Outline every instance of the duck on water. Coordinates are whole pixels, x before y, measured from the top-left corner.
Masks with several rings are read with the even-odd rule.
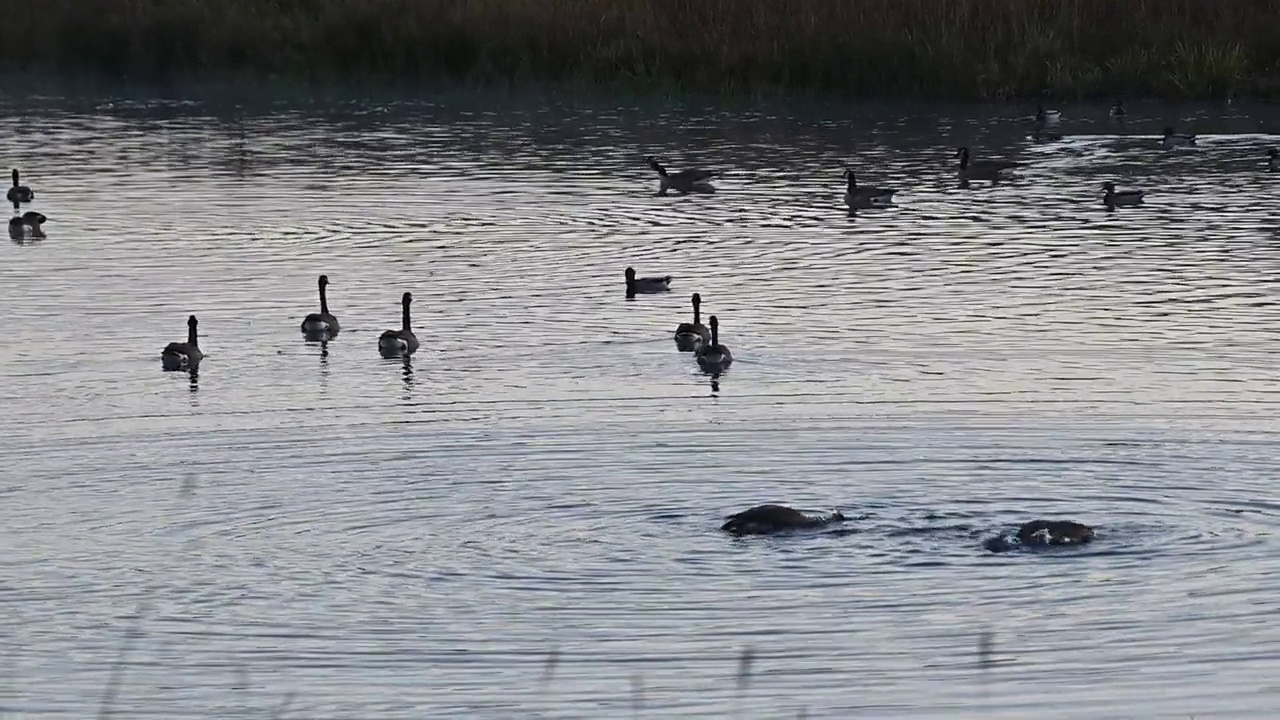
[[[988,539],[984,544],[985,548],[992,552],[1004,552],[1014,549],[1018,544],[1024,547],[1039,548],[1057,546],[1086,544],[1094,540],[1095,532],[1091,527],[1071,520],[1052,520],[1038,519],[1021,524],[1012,538],[1004,534]],[[1012,542],[1013,537],[1017,539],[1017,543]]]
[[[721,527],[721,531],[738,536],[771,534],[793,530],[819,528],[832,524],[846,521],[847,517],[837,510],[828,516],[811,516],[789,507],[777,504],[763,504],[738,513],[729,517]]]

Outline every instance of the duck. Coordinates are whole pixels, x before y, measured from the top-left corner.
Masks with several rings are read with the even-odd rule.
[[[36,211],[27,211],[20,216],[14,215],[9,222],[10,235],[21,235],[28,232],[32,237],[42,238],[47,237],[41,227],[47,220],[46,216]]]
[[[624,274],[626,283],[626,295],[629,299],[638,293],[643,294],[659,293],[668,291],[672,276],[652,277],[637,277],[634,268],[627,267]]]
[[[726,522],[721,526],[721,531],[737,536],[769,534],[799,529],[819,528],[827,525],[846,521],[847,517],[838,510],[827,516],[811,516],[789,507],[778,504],[765,504],[751,508],[728,517]]]
[[[28,187],[20,184],[20,177],[19,170],[15,168],[12,171],[13,186],[7,191],[7,198],[13,205],[16,211],[21,203],[29,203],[33,201],[34,197],[34,192]]]
[[[962,147],[956,152],[960,162],[959,167],[960,174],[963,179],[998,180],[1010,177],[1019,164],[1015,161],[999,160],[970,160],[970,150],[966,147]]]
[[[659,175],[660,183],[659,195],[667,195],[669,190],[674,190],[682,194],[695,193],[714,193],[716,189],[707,182],[717,174],[713,171],[698,169],[688,169],[672,174],[652,156],[647,156],[644,161]]]
[[[695,292],[691,297],[693,312],[693,323],[683,322],[679,324],[674,333],[674,339],[679,350],[683,352],[696,351],[702,346],[711,343],[711,336],[707,327],[700,322],[700,309],[701,299],[700,294]]]
[[[195,315],[190,315],[187,321],[188,329],[188,337],[186,343],[172,342],[165,346],[161,354],[162,366],[165,371],[183,371],[196,369],[204,355],[198,346],[197,333],[197,319]]]
[[[849,208],[862,207],[882,206],[890,204],[894,195],[897,191],[893,189],[863,186],[858,186],[854,172],[850,169],[846,169],[842,175],[847,181],[847,188],[843,198]]]
[[[710,331],[710,343],[702,345],[696,352],[695,358],[700,367],[707,372],[719,372],[729,367],[734,359],[726,346],[719,344],[718,337],[718,318],[713,315],[709,317]]]
[[[1277,165],[1277,159],[1280,154],[1275,147],[1267,150],[1268,164],[1268,172],[1275,172]]]
[[[301,330],[304,334],[313,335],[335,335],[341,330],[337,318],[330,313],[327,303],[326,288],[329,283],[327,275],[321,274],[318,279],[320,306],[320,312],[307,315],[301,324]]]
[[[1095,538],[1095,531],[1085,524],[1070,520],[1053,520],[1037,519],[1021,524],[1014,535],[1020,544],[1026,547],[1043,547],[1087,544]],[[988,539],[985,544],[988,551],[999,552],[1011,550],[1014,546],[1004,534]]]
[[[1035,118],[1037,123],[1042,125],[1059,123],[1061,119],[1061,113],[1057,110],[1046,110],[1041,102],[1038,106]]]
[[[1103,183],[1104,195],[1103,200],[1105,204],[1112,207],[1117,206],[1134,205],[1141,204],[1145,195],[1145,191],[1139,190],[1130,190],[1116,191],[1114,183],[1109,181]]]
[[[379,338],[378,344],[381,355],[386,358],[407,357],[416,352],[419,344],[416,337],[410,328],[410,306],[413,298],[409,291],[402,294],[402,327],[398,330],[385,330]]]
[[[1109,117],[1116,119],[1123,119],[1127,114],[1124,104],[1123,99],[1117,99],[1115,103],[1111,108],[1109,112]]]
[[[1163,133],[1163,147],[1167,149],[1182,146],[1192,146],[1196,144],[1197,136],[1194,134],[1181,134],[1175,133],[1173,127],[1165,126]]]

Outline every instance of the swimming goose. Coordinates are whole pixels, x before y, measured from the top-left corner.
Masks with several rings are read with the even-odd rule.
[[[679,350],[683,352],[697,351],[701,346],[711,343],[711,336],[709,330],[700,321],[700,307],[701,299],[699,293],[693,293],[691,298],[693,309],[693,323],[684,322],[679,324],[674,334],[674,338]]]
[[[387,330],[382,333],[379,339],[379,350],[384,358],[405,357],[413,354],[419,346],[418,340],[410,328],[410,305],[412,301],[411,293],[405,292],[402,296],[402,328],[398,330]]]
[[[808,515],[789,507],[776,504],[766,504],[751,508],[728,517],[726,522],[721,527],[722,531],[738,536],[752,534],[770,534],[789,530],[821,527],[834,523],[844,522],[848,519],[838,510],[826,517]]]
[[[191,315],[188,319],[188,340],[184,343],[172,342],[165,347],[161,354],[163,369],[167,371],[189,370],[196,369],[204,355],[198,346],[197,333],[197,316]]]
[[[1056,124],[1060,122],[1061,114],[1059,110],[1046,110],[1041,102],[1037,106],[1036,121],[1040,125],[1051,124]]]
[[[1124,104],[1122,99],[1118,99],[1109,112],[1109,117],[1120,119],[1124,118],[1127,114]]]
[[[960,160],[959,169],[960,174],[963,179],[998,180],[1012,176],[1013,171],[1018,165],[1016,161],[999,160],[977,160],[971,161],[969,147],[960,147],[957,152],[957,156]]]
[[[649,156],[644,159],[650,167],[659,174],[660,182],[659,195],[666,195],[670,189],[683,194],[692,193],[714,193],[714,188],[707,181],[715,176],[716,172],[699,169],[689,169],[671,174],[653,157]]]
[[[43,238],[46,236],[42,229],[42,224],[48,220],[45,215],[35,211],[27,211],[22,216],[12,216],[9,222],[10,235],[20,235],[24,233],[29,232],[32,237]]]
[[[843,198],[847,206],[851,208],[858,207],[885,206],[891,203],[896,190],[876,187],[858,186],[854,172],[850,169],[846,169],[842,175],[847,181],[847,188]]]
[[[19,178],[19,172],[15,167],[12,171],[13,186],[7,191],[7,200],[13,204],[15,211],[19,208],[20,203],[28,203],[32,202],[34,195],[33,191],[27,186],[20,185]]]
[[[712,315],[709,319],[711,339],[709,344],[701,346],[696,353],[695,358],[702,369],[708,372],[717,372],[728,368],[733,360],[732,356],[728,348],[718,343],[718,321],[716,316]]]
[[[327,275],[321,274],[318,280],[320,303],[320,312],[307,315],[301,325],[301,332],[310,335],[335,335],[341,330],[338,321],[330,312],[327,303],[326,288],[329,283]]]
[[[1276,148],[1271,148],[1267,150],[1268,162],[1268,172],[1275,172],[1277,164],[1277,157],[1280,156]]]
[[[635,270],[631,266],[625,269],[626,295],[629,299],[638,293],[648,294],[668,291],[672,276],[652,277],[637,278]]]
[[[1139,190],[1130,190],[1116,191],[1114,183],[1110,181],[1106,181],[1102,186],[1105,192],[1103,198],[1104,204],[1112,207],[1116,206],[1135,205],[1142,204],[1145,191]]]
[[[1164,127],[1163,138],[1163,147],[1167,149],[1175,147],[1196,145],[1197,136],[1194,134],[1177,134],[1171,126]]]

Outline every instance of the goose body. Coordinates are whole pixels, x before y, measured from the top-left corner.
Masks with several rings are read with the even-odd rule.
[[[321,274],[318,280],[320,307],[319,313],[312,313],[306,316],[301,324],[301,331],[309,336],[334,336],[340,331],[340,326],[336,317],[331,314],[328,307],[326,289],[329,282],[327,275]]]
[[[849,208],[883,206],[891,204],[893,196],[897,191],[893,189],[857,185],[855,174],[851,169],[845,169],[844,174],[847,184],[844,200]]]
[[[28,211],[19,216],[12,216],[9,222],[10,236],[21,236],[28,233],[33,237],[42,238],[46,236],[41,226],[48,220],[43,214],[35,211]]]
[[[715,189],[708,181],[715,176],[715,172],[701,169],[689,169],[670,174],[654,157],[645,157],[647,165],[658,174],[660,182],[659,195],[667,195],[669,190],[674,190],[682,194],[695,193],[714,193]]]
[[[8,201],[13,204],[16,211],[21,203],[29,203],[33,201],[34,197],[34,193],[29,187],[21,185],[19,171],[13,168],[12,173],[13,186],[8,189],[7,196]]]
[[[1277,165],[1277,159],[1280,154],[1275,147],[1267,150],[1268,162],[1268,172],[1275,172]]]
[[[411,293],[405,292],[402,296],[402,327],[398,330],[385,330],[379,338],[378,347],[382,356],[387,358],[400,357],[407,357],[416,352],[419,344],[416,337],[410,328],[410,305],[412,301]]]
[[[1196,144],[1197,136],[1193,134],[1181,134],[1175,133],[1172,127],[1164,127],[1162,146],[1167,149],[1177,147],[1193,146]]]
[[[718,334],[718,320],[713,314],[709,319],[711,336],[710,343],[702,345],[696,352],[695,358],[700,367],[707,372],[719,372],[729,367],[733,360],[731,353],[727,347],[719,343]]]
[[[626,285],[626,294],[628,298],[633,297],[637,294],[648,294],[664,292],[668,291],[672,276],[652,277],[637,277],[634,268],[627,267],[624,274]]]
[[[1023,523],[1013,535],[1022,547],[1041,548],[1069,545],[1080,545],[1089,543],[1095,538],[1095,531],[1090,527],[1078,522],[1067,520],[1050,520],[1039,519]],[[1007,535],[1001,534],[987,540],[984,544],[986,549],[992,552],[1006,552],[1017,547]]]
[[[1000,160],[971,160],[969,148],[961,146],[956,153],[959,160],[959,172],[962,179],[997,180],[1011,177],[1014,169],[1018,167],[1018,163],[1014,161]]]
[[[838,511],[827,517],[811,516],[789,507],[776,504],[766,504],[751,508],[728,517],[726,522],[720,527],[722,531],[735,535],[770,534],[792,530],[823,527],[827,525],[847,521],[846,517]]]
[[[699,293],[693,293],[691,300],[693,308],[693,323],[684,322],[679,324],[674,333],[674,338],[679,350],[683,352],[697,351],[701,347],[711,343],[711,336],[707,327],[700,322],[700,307],[701,299]]]
[[[203,353],[198,346],[197,329],[197,316],[191,315],[188,319],[188,337],[185,343],[173,342],[166,345],[161,354],[162,364],[163,369],[167,371],[182,371],[194,369],[198,366],[203,357]]]
[[[1046,110],[1042,103],[1037,107],[1036,122],[1042,125],[1047,125],[1058,124],[1061,119],[1061,113],[1057,110]]]
[[[1116,191],[1115,186],[1113,182],[1108,181],[1103,184],[1104,194],[1103,198],[1104,204],[1112,207],[1142,204],[1145,191],[1139,190],[1130,190]]]
[[[1122,99],[1118,99],[1109,112],[1109,116],[1114,119],[1123,119],[1127,114],[1124,104]]]

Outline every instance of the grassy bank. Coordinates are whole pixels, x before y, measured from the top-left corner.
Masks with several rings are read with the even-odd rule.
[[[976,99],[1050,94],[1058,97],[1125,96],[1200,98],[1237,94],[1280,98],[1280,4],[1265,0],[45,0],[8,15],[0,30],[0,70],[91,72],[153,79],[270,75],[307,81],[415,82],[445,78],[480,83],[545,82],[615,86],[654,91],[785,92]]]

